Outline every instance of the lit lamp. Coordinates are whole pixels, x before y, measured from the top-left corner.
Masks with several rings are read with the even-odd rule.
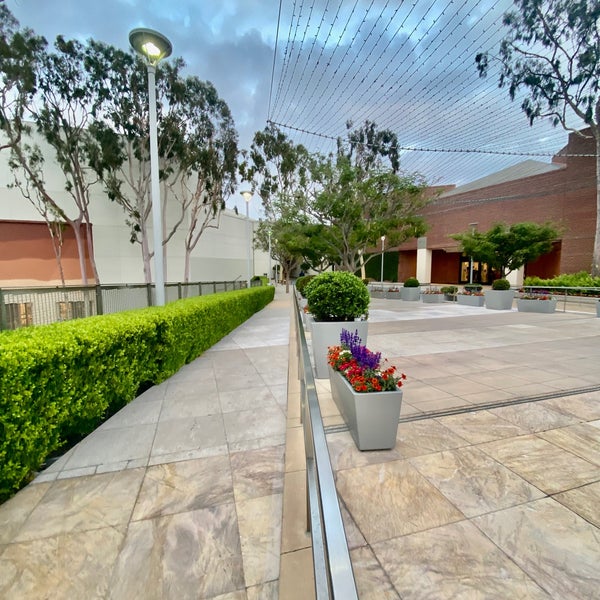
[[[383,286],[383,282],[384,264],[384,251],[385,235],[381,237],[382,246],[381,257],[381,286]]]
[[[246,226],[247,248],[247,287],[250,288],[251,284],[251,236],[250,231],[249,208],[249,204],[252,197],[252,192],[245,190],[240,192],[244,199],[246,203]]]
[[[158,62],[172,53],[172,43],[163,35],[150,29],[142,28],[136,28],[130,32],[129,37],[130,44],[136,52],[145,58],[147,64],[149,103],[150,161],[151,165],[151,194],[153,221],[155,277],[155,304],[162,307],[165,303],[164,272],[162,246],[162,222],[159,177],[156,96],[155,73]]]

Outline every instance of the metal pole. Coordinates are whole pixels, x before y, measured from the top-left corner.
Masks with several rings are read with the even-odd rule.
[[[381,286],[383,286],[384,263],[384,248],[385,236],[382,236],[381,239],[382,243],[381,262]]]
[[[162,221],[159,176],[159,165],[157,131],[156,88],[155,83],[155,67],[149,64],[147,68],[148,74],[149,112],[150,146],[151,178],[151,193],[153,224],[154,250],[155,280],[155,306],[165,306],[165,297],[162,243]]]
[[[251,284],[251,236],[250,231],[249,208],[249,200],[246,200],[246,222],[247,244],[247,287],[250,288]]]
[[[271,251],[271,232],[269,229],[268,234],[268,245],[269,263],[268,280],[270,284],[272,277],[272,272]]]

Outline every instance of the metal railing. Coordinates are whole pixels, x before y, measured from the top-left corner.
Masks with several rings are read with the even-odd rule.
[[[297,296],[295,295],[295,319],[299,376],[301,387],[301,417],[303,426],[306,464],[308,529],[311,533],[316,600],[331,599],[358,600],[358,596],[345,533],[318,400],[310,357]]]
[[[108,314],[152,306],[155,302],[154,284],[105,285],[25,288],[0,288],[0,330],[15,329],[32,325],[40,325],[97,315]],[[246,280],[182,283],[169,283],[165,285],[165,293],[166,303],[185,298],[241,289],[247,287]]]

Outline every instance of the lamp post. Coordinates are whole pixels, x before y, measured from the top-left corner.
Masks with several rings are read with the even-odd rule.
[[[244,190],[240,192],[244,199],[246,203],[246,221],[247,255],[247,287],[250,288],[251,284],[251,238],[250,229],[249,210],[249,206],[252,195],[251,191]]]
[[[272,272],[271,251],[272,253],[271,244],[271,230],[269,227],[268,232],[268,245],[269,263],[268,278],[269,284],[270,284],[272,276]]]
[[[473,258],[471,255],[469,258],[469,284],[473,284]],[[471,229],[471,233],[472,235],[475,233],[478,223],[470,223],[469,225]]]
[[[129,40],[131,45],[136,52],[145,58],[147,66],[148,78],[150,150],[151,188],[153,224],[155,274],[155,305],[160,306],[165,305],[164,271],[162,247],[162,221],[159,176],[157,128],[156,89],[155,79],[156,67],[160,60],[169,56],[172,51],[172,44],[165,36],[153,30],[144,28],[136,28],[129,33]]]
[[[381,286],[383,286],[383,282],[384,264],[384,251],[385,235],[381,236],[382,247],[381,256]]]

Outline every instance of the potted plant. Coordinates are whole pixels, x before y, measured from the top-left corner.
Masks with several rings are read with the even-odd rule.
[[[549,293],[525,291],[520,293],[517,299],[517,309],[521,312],[530,312],[551,313],[555,312],[557,301]]]
[[[388,299],[400,299],[401,297],[400,291],[400,287],[396,286],[390,286],[392,287],[388,287],[385,293],[385,298]]]
[[[441,290],[437,288],[433,287],[429,287],[421,292],[421,298],[422,302],[427,303],[440,303],[444,301],[444,296]]]
[[[404,373],[398,373],[395,367],[382,364],[380,353],[374,353],[364,346],[358,333],[343,329],[340,336],[339,345],[329,347],[328,364],[332,396],[359,450],[377,450],[390,449],[395,446],[403,392],[401,388],[406,377]]]
[[[458,294],[457,299],[458,304],[470,306],[476,306],[480,307],[484,306],[484,302],[485,298],[484,293],[481,286],[468,286],[468,283],[464,288],[462,292]]]
[[[444,298],[446,301],[450,301],[452,302],[457,300],[457,296],[458,288],[457,286],[450,285],[452,286],[443,286],[440,291],[444,294]]]
[[[493,281],[491,290],[486,290],[484,294],[485,298],[485,304],[486,308],[496,310],[511,310],[514,298],[514,292],[511,288],[508,280],[501,278]]]
[[[401,290],[401,299],[405,301],[418,301],[420,297],[420,283],[416,277],[408,277],[405,281]]]
[[[383,285],[379,284],[372,284],[369,286],[369,290],[371,297],[371,298],[380,299],[384,299],[386,296],[385,291]]]
[[[322,273],[313,278],[305,288],[305,292],[308,302],[308,307],[313,317],[311,325],[311,336],[313,356],[317,378],[324,378],[328,377],[327,358],[327,348],[338,343],[342,327],[348,327],[348,322],[353,322],[353,327],[357,329],[362,338],[366,340],[368,331],[367,314],[370,298],[367,287],[358,277],[348,272],[337,271]]]

